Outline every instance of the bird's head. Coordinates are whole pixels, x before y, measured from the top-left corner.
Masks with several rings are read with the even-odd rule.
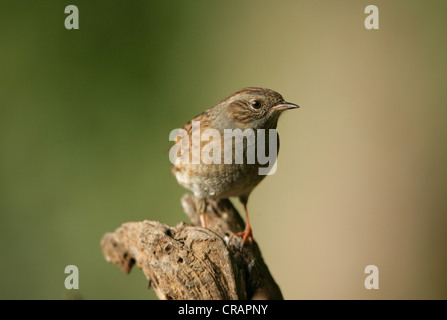
[[[215,127],[238,128],[244,129],[248,128],[257,129],[265,129],[276,128],[278,119],[281,113],[286,110],[298,108],[298,105],[292,103],[286,102],[280,94],[270,89],[258,87],[247,87],[234,93],[219,103],[216,107],[216,111],[218,112],[220,125],[214,124]]]

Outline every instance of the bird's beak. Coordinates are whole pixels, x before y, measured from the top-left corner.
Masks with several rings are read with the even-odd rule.
[[[299,106],[293,103],[286,102],[282,102],[272,107],[271,110],[278,111],[284,111],[286,110],[299,108]]]

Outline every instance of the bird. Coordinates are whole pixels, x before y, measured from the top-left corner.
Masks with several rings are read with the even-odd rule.
[[[286,102],[278,92],[262,87],[246,87],[235,92],[227,97],[211,108],[206,110],[188,122],[181,128],[188,138],[176,155],[186,152],[186,158],[176,157],[172,164],[171,171],[180,185],[192,191],[195,195],[196,209],[200,216],[201,225],[206,228],[206,207],[209,199],[225,199],[233,197],[238,197],[245,210],[246,223],[244,231],[234,234],[235,236],[242,237],[243,246],[248,239],[251,244],[253,243],[253,235],[247,207],[248,199],[254,188],[265,178],[265,174],[261,175],[259,168],[267,167],[258,160],[241,162],[235,161],[237,147],[242,147],[244,159],[248,154],[248,148],[254,145],[246,139],[241,146],[232,145],[232,162],[225,161],[225,138],[213,137],[194,145],[194,126],[200,124],[200,136],[208,129],[212,129],[223,137],[227,130],[253,130],[255,139],[259,136],[259,129],[264,129],[265,135],[264,144],[259,145],[269,150],[270,129],[276,129],[279,117],[284,111],[299,108],[297,104]],[[209,163],[189,161],[194,154],[199,154],[205,150],[210,150],[214,160],[222,160]],[[275,153],[275,161],[279,150],[279,136],[276,134],[277,146]],[[177,136],[176,142],[180,143],[181,137]],[[220,151],[220,155],[213,153]]]

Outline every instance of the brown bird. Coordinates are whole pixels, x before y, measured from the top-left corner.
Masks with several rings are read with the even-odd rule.
[[[252,243],[252,231],[248,214],[247,204],[250,193],[266,176],[259,174],[259,169],[268,167],[264,160],[260,162],[258,157],[249,161],[251,148],[257,147],[263,150],[265,157],[270,149],[269,140],[271,129],[276,129],[279,116],[286,110],[298,108],[296,104],[286,102],[280,94],[272,90],[259,87],[248,87],[235,92],[219,103],[196,117],[182,127],[187,138],[186,143],[182,141],[182,146],[176,153],[177,157],[173,161],[172,172],[180,185],[194,192],[197,209],[200,214],[202,226],[206,228],[205,210],[206,212],[207,199],[220,199],[238,196],[244,207],[246,216],[246,226],[244,231],[235,235],[243,237],[243,244],[248,240]],[[233,130],[238,129],[245,133],[247,129],[252,129],[254,140],[246,136],[244,140],[236,141],[231,147],[231,159],[224,145],[234,139],[226,140],[224,135],[229,129]],[[194,162],[194,155],[205,155],[213,158],[214,162],[210,163],[202,159],[198,162]],[[220,136],[204,137],[203,132],[208,129],[214,129]],[[258,142],[259,129],[265,129],[265,141]],[[274,151],[275,161],[279,148],[279,137],[276,136],[277,147]],[[243,162],[237,160],[236,153],[242,150]],[[194,141],[197,137],[201,137],[200,143],[194,145]],[[186,157],[180,158],[181,153],[186,153]],[[181,140],[180,136],[177,136],[177,145]],[[196,129],[199,122],[200,128]]]

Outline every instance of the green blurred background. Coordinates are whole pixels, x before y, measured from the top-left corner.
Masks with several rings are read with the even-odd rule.
[[[247,86],[263,86],[279,91],[287,100],[299,104],[302,109],[284,114],[280,122],[281,150],[276,174],[267,178],[251,195],[249,206],[255,237],[268,264],[286,299],[447,299],[447,290],[447,3],[443,1],[340,1],[65,1],[59,0],[25,1],[1,0],[0,11],[0,299],[63,299],[78,296],[84,299],[156,299],[152,289],[147,291],[142,271],[134,269],[129,276],[103,259],[99,243],[103,234],[119,227],[123,222],[154,219],[173,225],[186,220],[179,199],[185,192],[170,174],[168,133],[237,89]],[[75,295],[64,288],[65,266],[72,264],[79,266],[81,287]],[[378,266],[380,273],[380,290],[364,289],[364,268],[371,263]],[[366,30],[364,9],[369,3],[379,6],[380,30]],[[66,5],[77,4],[80,15],[80,30],[65,30]]]

